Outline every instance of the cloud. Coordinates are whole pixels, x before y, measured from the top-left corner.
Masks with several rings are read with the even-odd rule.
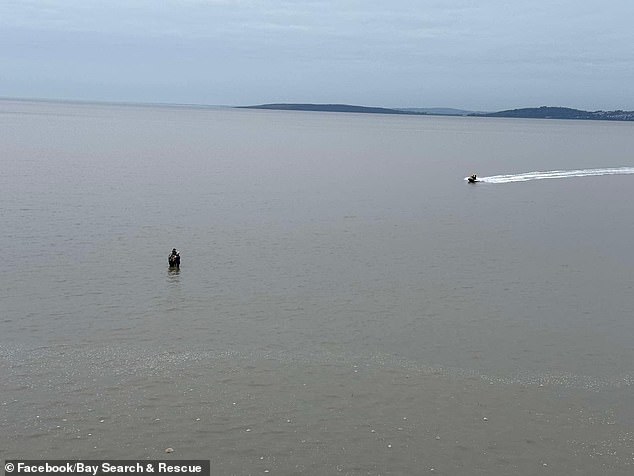
[[[593,94],[588,85],[577,81],[584,76],[600,82],[601,75],[613,75],[628,84],[634,82],[634,49],[634,33],[628,22],[634,15],[634,1],[563,0],[523,2],[500,0],[328,0],[297,1],[287,0],[142,0],[6,0],[0,3],[0,54],[9,62],[6,75],[19,84],[21,70],[38,71],[52,80],[62,77],[65,71],[82,70],[86,81],[99,82],[97,73],[90,77],[86,65],[106,76],[108,71],[128,72],[130,84],[157,81],[156,74],[164,75],[166,90],[171,82],[226,81],[228,91],[239,76],[242,90],[261,88],[265,77],[269,88],[284,81],[286,91],[295,84],[298,93],[317,88],[318,76],[327,76],[331,95],[339,85],[367,83],[369,91],[391,90],[415,91],[422,81],[438,89],[455,84],[455,88],[479,88],[471,78],[493,81],[499,79],[525,87],[525,77],[535,76],[542,84],[567,82],[581,94]]]

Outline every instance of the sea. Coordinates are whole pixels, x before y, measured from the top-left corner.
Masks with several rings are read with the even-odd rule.
[[[0,281],[0,453],[2,459],[209,459],[212,475],[425,475],[634,475],[634,122],[578,121],[253,110],[217,107],[4,100],[0,100],[0,237],[3,265]],[[169,269],[166,258],[174,246],[181,252],[181,268]],[[470,185],[464,178],[475,173],[481,181]]]

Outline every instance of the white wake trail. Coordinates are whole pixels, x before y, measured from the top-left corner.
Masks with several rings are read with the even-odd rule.
[[[617,168],[604,168],[590,169],[568,170],[538,171],[517,174],[501,175],[497,175],[485,177],[478,177],[478,181],[488,183],[503,183],[522,182],[535,180],[568,178],[593,176],[614,175],[621,175],[634,174],[634,167],[619,167]]]

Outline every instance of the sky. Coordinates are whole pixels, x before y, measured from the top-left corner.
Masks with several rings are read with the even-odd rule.
[[[546,105],[595,110],[634,109],[634,0],[111,0],[0,0],[0,97],[220,105],[247,105],[278,102],[342,103],[387,107],[450,107],[486,111]]]

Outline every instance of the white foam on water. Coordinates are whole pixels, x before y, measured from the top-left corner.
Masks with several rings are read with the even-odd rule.
[[[493,183],[504,183],[521,182],[546,179],[555,179],[592,176],[615,175],[621,175],[634,174],[634,167],[620,167],[616,168],[604,168],[590,169],[568,170],[538,171],[517,174],[499,175],[484,177],[478,177],[478,182]]]

